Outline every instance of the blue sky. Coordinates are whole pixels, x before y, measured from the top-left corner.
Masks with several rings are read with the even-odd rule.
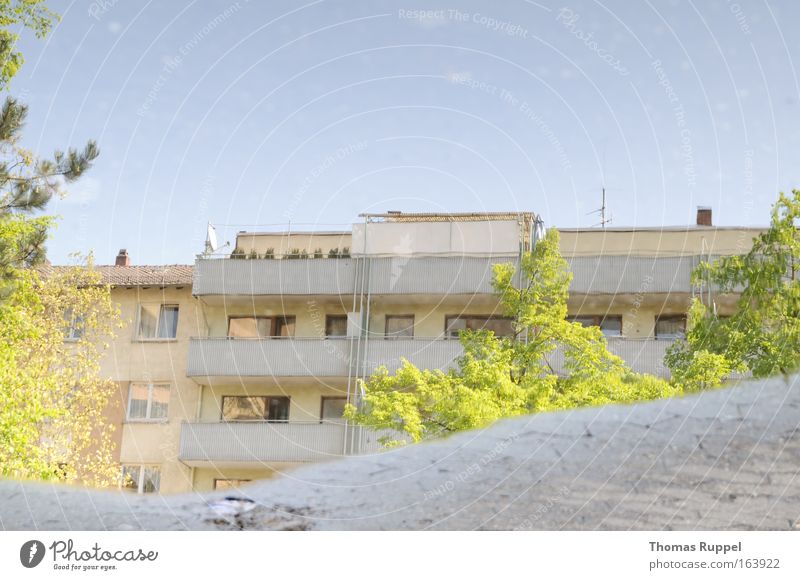
[[[608,187],[608,207],[615,226],[692,224],[696,205],[711,205],[716,225],[766,224],[776,192],[800,186],[800,45],[795,41],[800,7],[792,1],[531,2],[520,0],[501,2],[115,2],[92,2],[50,2],[64,19],[45,41],[25,37],[20,44],[27,61],[10,88],[31,106],[24,144],[40,154],[96,138],[102,153],[91,173],[50,208],[63,218],[48,248],[52,262],[63,263],[71,252],[94,250],[98,263],[110,263],[119,248],[128,248],[134,263],[190,263],[203,246],[207,221],[216,224],[221,238],[231,240],[240,229],[275,229],[291,220],[293,229],[341,229],[364,211],[467,211],[530,210],[540,213],[549,227],[594,226],[602,185]]]

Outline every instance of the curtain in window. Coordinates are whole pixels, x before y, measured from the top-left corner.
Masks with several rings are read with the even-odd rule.
[[[177,334],[178,314],[178,306],[161,306],[160,312],[160,316],[158,324],[158,338],[176,338]]]
[[[141,383],[132,383],[130,386],[130,391],[128,417],[131,419],[143,419],[147,418],[147,410],[149,391],[149,385]]]
[[[160,484],[160,470],[158,467],[150,466],[143,466],[143,470],[142,493],[149,493],[158,492]]]
[[[143,338],[155,338],[158,324],[159,310],[159,305],[147,304],[142,304],[140,308],[139,325],[139,336]]]
[[[169,401],[170,393],[168,384],[156,384],[152,386],[152,397],[150,415],[150,419],[158,419],[167,418],[168,414]]]

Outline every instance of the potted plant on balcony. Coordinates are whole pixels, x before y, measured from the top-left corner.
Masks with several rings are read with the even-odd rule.
[[[293,248],[289,250],[289,251],[285,256],[286,259],[300,259],[301,255],[300,253],[300,249],[296,248]]]
[[[241,248],[237,247],[231,252],[230,257],[232,259],[245,259],[246,255],[244,250]]]
[[[350,248],[348,247],[343,247],[340,254],[339,255],[340,258],[350,258]]]
[[[320,259],[324,257],[324,256],[322,248],[316,248],[313,253],[313,258],[318,259]]]
[[[270,247],[271,248],[267,248],[263,256],[263,259],[274,259],[274,255],[275,253],[274,248]]]
[[[250,252],[248,256],[248,259],[252,260],[259,259],[259,255],[257,251],[253,248]]]
[[[328,257],[329,259],[333,259],[338,258],[338,248],[331,248],[328,253]]]

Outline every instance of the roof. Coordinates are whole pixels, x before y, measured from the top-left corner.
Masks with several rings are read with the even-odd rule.
[[[458,213],[417,213],[390,212],[386,213],[365,213],[359,214],[359,217],[370,219],[382,219],[386,221],[399,222],[462,222],[485,221],[495,221],[518,220],[523,219],[527,221],[532,221],[537,216],[532,212],[480,212]]]
[[[102,265],[93,268],[102,275],[103,282],[112,286],[173,286],[192,285],[193,265],[172,265],[158,266],[148,265],[126,266]],[[40,269],[45,272],[65,267],[67,266],[46,266]]]
[[[713,226],[691,225],[678,225],[676,226],[631,226],[627,227],[623,226],[609,227],[575,227],[569,228],[555,227],[559,232],[580,233],[616,233],[625,232],[629,233],[636,232],[677,232],[700,231],[762,231],[768,229],[768,226]]]

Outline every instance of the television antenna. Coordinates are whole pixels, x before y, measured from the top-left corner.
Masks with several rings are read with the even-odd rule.
[[[596,210],[590,212],[586,215],[600,214],[600,222],[591,226],[594,227],[599,226],[605,228],[606,224],[613,222],[613,217],[606,217],[607,206],[606,203],[606,188],[602,186],[602,203],[600,208]]]

